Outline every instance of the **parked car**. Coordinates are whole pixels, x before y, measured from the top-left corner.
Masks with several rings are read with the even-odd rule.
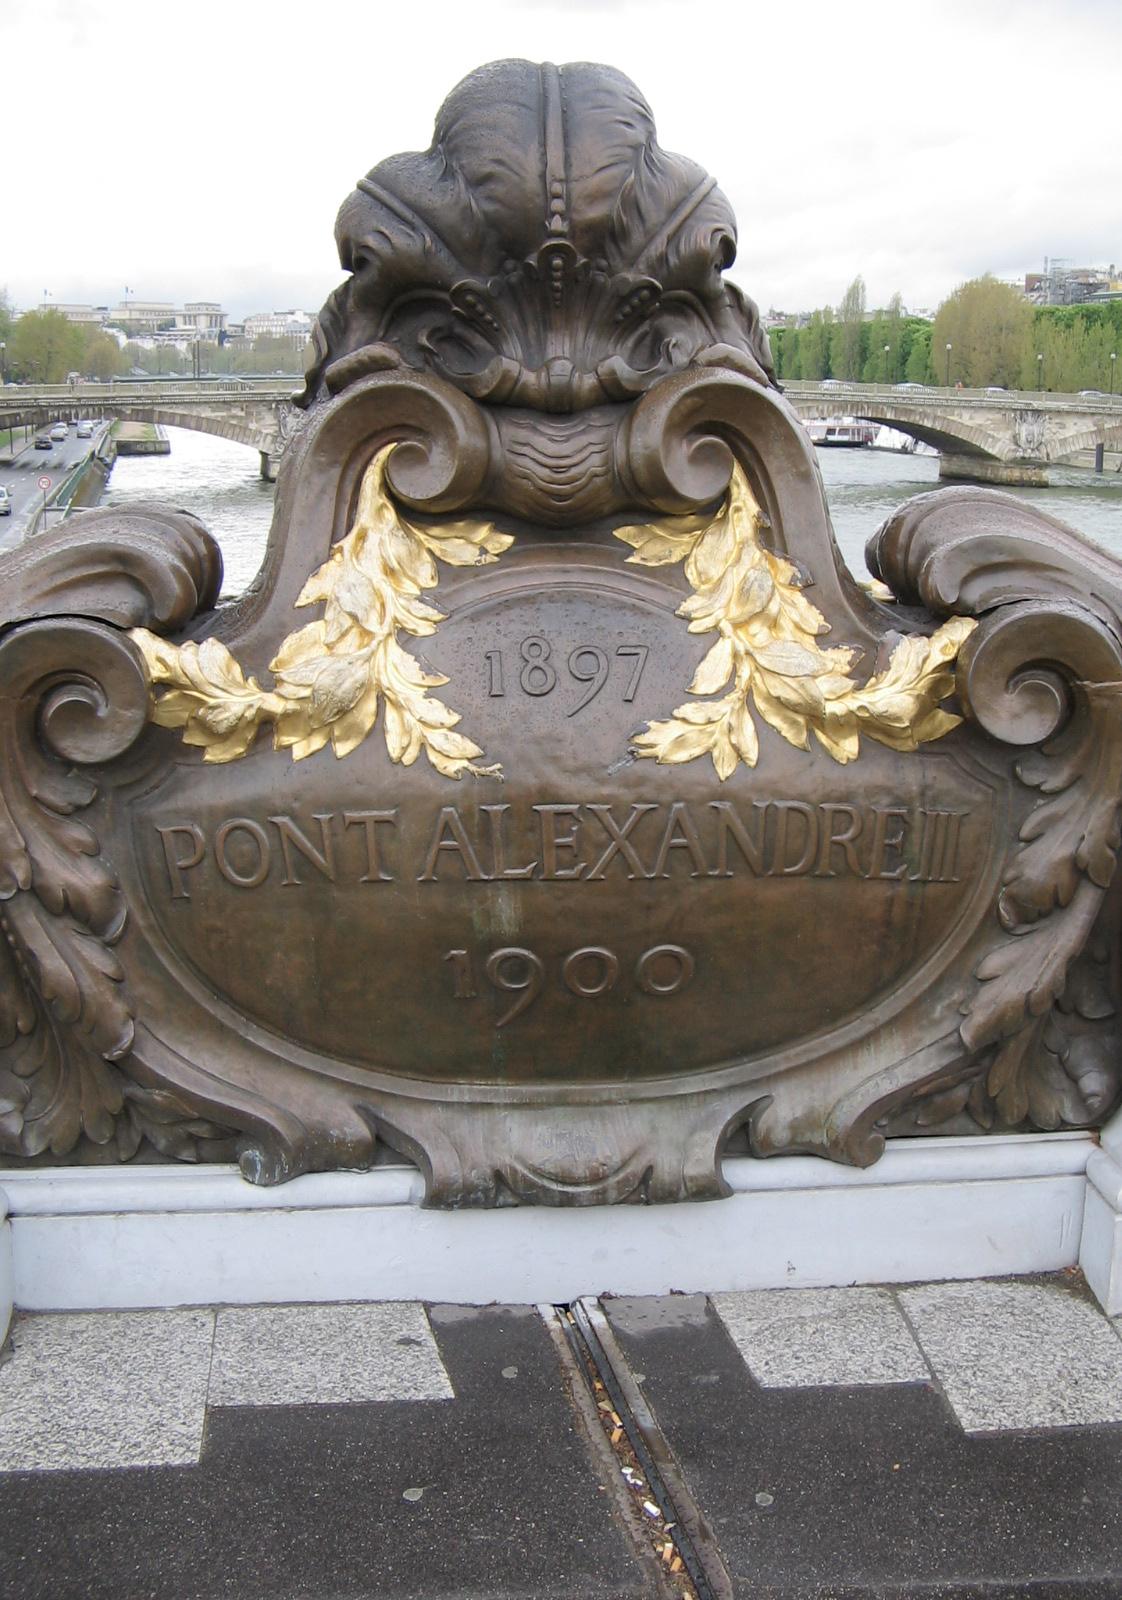
[[[68,429],[66,423],[62,422],[58,422],[51,427],[49,437],[52,442],[62,442],[68,440]]]
[[[0,485],[0,516],[7,516],[11,515],[12,509],[12,503],[9,491],[6,487]]]

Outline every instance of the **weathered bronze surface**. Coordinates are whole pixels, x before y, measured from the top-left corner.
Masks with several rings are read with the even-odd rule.
[[[254,1181],[371,1162],[382,1144],[419,1160],[434,1204],[667,1200],[720,1194],[717,1155],[732,1136],[762,1155],[803,1150],[865,1165],[891,1133],[1074,1127],[1101,1121],[1119,1096],[1116,850],[1122,767],[1122,566],[1025,503],[987,490],[942,490],[906,504],[870,541],[879,601],[850,579],[836,551],[810,441],[776,386],[754,306],[721,279],[735,248],[729,206],[700,168],[660,150],[642,97],[610,68],[502,62],[472,75],[444,103],[432,151],[382,162],[342,207],[337,235],[348,278],[323,309],[305,422],[285,456],[263,572],[246,596],[218,608],[218,549],[193,517],[161,508],[93,512],[31,541],[1,567],[0,1147],[14,1161],[156,1148],[188,1160],[238,1156]]]

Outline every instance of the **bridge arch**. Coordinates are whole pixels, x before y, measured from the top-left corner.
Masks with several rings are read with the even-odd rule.
[[[1084,451],[1094,451],[1100,444],[1104,449],[1122,451],[1122,416],[1116,419],[1100,418],[1094,421],[1082,417],[1067,430],[1056,435],[1049,443],[1049,461],[1060,462]]]
[[[20,400],[0,405],[0,421],[37,428],[58,421],[73,421],[92,416],[113,421],[134,421],[204,433],[242,445],[258,453],[262,477],[273,480],[285,442],[279,406],[289,403],[258,399],[251,394],[221,405],[180,405],[151,398],[121,400],[108,391],[100,394]]]
[[[207,434],[241,444],[260,453],[270,453],[277,448],[277,429],[265,429],[244,419],[217,416],[196,410],[176,410],[164,405],[145,407],[134,405],[120,408],[114,413],[107,407],[106,415],[114,414],[115,420],[142,421],[165,427],[174,427]]]
[[[996,432],[983,421],[941,413],[937,420],[917,417],[915,406],[895,406],[882,397],[862,398],[859,390],[841,391],[820,400],[797,396],[789,397],[801,420],[822,420],[842,414],[888,427],[933,447],[943,455],[970,455],[997,461],[1006,460],[1010,454],[1008,437]]]

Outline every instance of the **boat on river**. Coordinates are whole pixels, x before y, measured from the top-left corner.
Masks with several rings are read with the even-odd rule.
[[[818,420],[811,420],[805,424],[812,442],[819,448],[870,448],[876,439],[879,425],[850,417],[839,416]]]

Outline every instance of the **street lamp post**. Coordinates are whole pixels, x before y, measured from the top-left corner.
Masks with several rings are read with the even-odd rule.
[[[1110,396],[1113,397],[1115,390],[1115,380],[1117,353],[1113,351],[1110,355]]]
[[[884,360],[883,381],[887,386],[888,378],[888,361],[890,350],[890,345],[886,343],[883,348]]]
[[[949,370],[952,347],[952,343],[948,341],[945,346],[945,382],[944,387],[949,389]]]
[[[1043,362],[1044,358],[1042,353],[1038,353],[1036,358],[1038,366],[1038,392],[1043,393],[1044,388],[1043,383]]]
[[[0,384],[6,384],[6,342],[0,340]]]

